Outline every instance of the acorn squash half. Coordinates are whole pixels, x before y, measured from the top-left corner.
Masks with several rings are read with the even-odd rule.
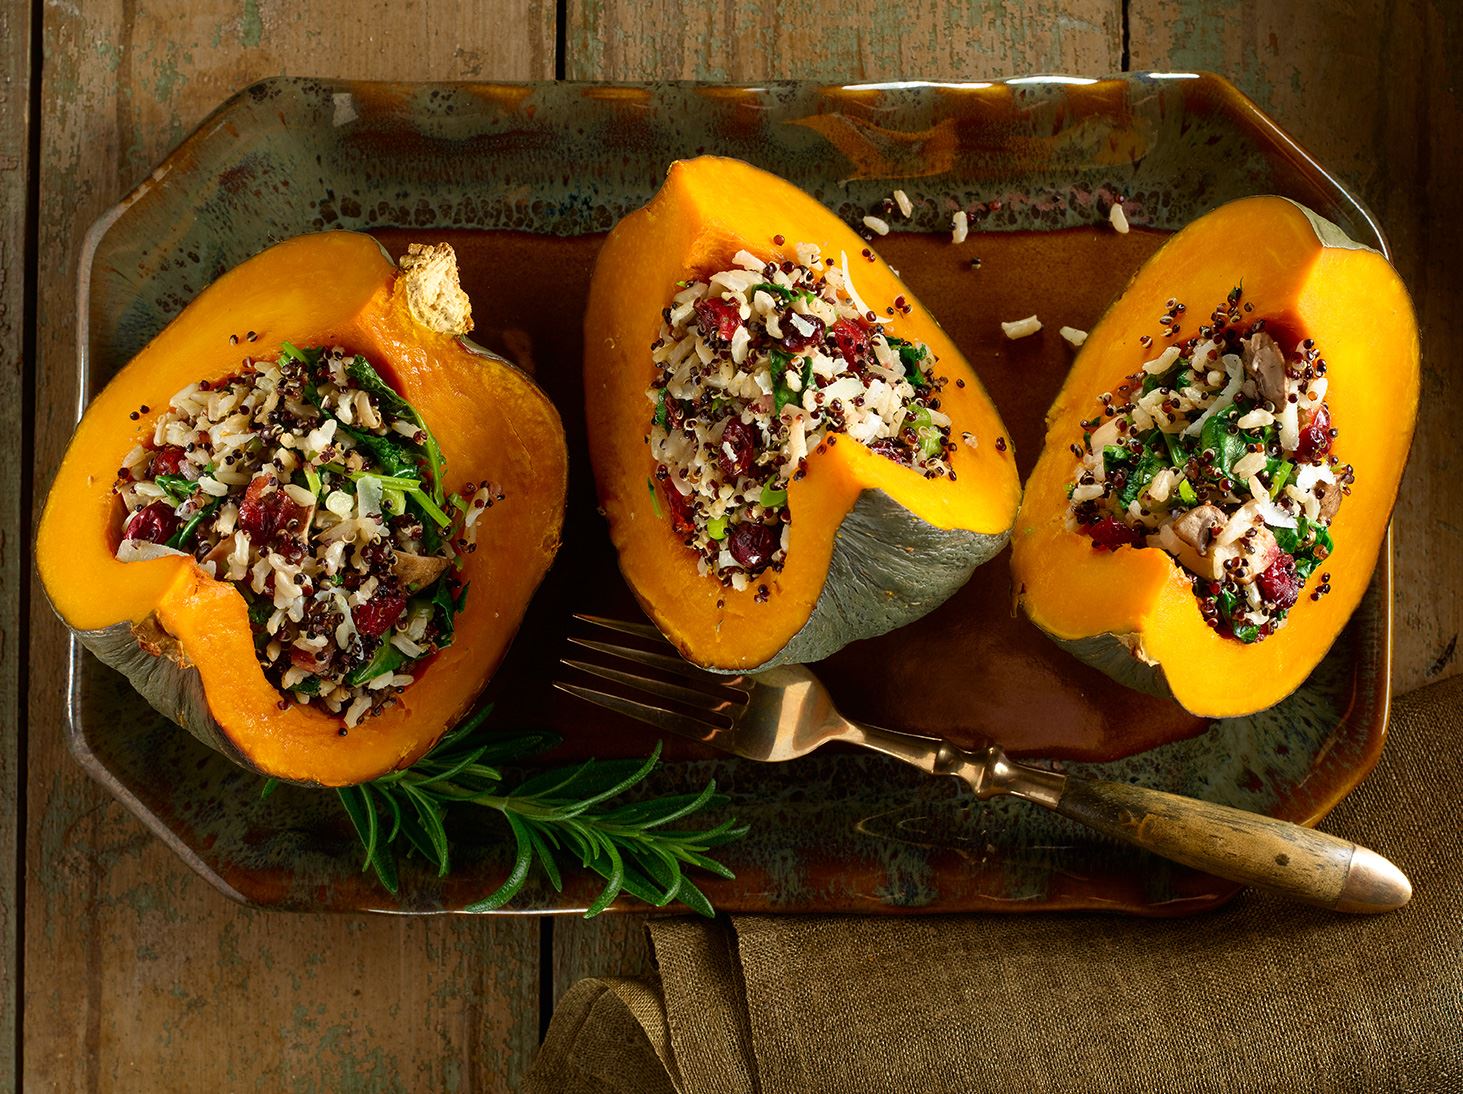
[[[61,619],[102,661],[123,672],[156,709],[238,763],[281,780],[331,786],[362,782],[414,762],[467,710],[499,664],[558,546],[566,490],[567,452],[557,411],[531,380],[510,364],[458,336],[470,327],[453,260],[446,283],[413,278],[365,234],[330,232],[294,238],[251,258],[210,285],[112,380],[88,407],[63,458],[48,495],[37,538],[38,569],[46,593]],[[385,711],[342,734],[342,719],[312,704],[279,706],[280,696],[256,661],[245,600],[233,584],[212,578],[186,555],[123,563],[113,557],[120,538],[121,507],[112,490],[123,456],[147,436],[174,393],[201,379],[233,375],[245,353],[254,358],[277,356],[284,340],[300,346],[339,345],[364,356],[421,414],[440,442],[450,483],[489,480],[505,497],[478,520],[478,549],[465,557],[460,577],[472,587],[456,623],[456,636]]]
[[[868,245],[820,202],[784,180],[738,160],[704,157],[674,163],[654,200],[616,225],[597,259],[585,321],[585,385],[590,447],[598,490],[624,577],[647,613],[690,662],[717,670],[742,671],[821,659],[853,640],[888,632],[928,613],[961,587],[974,569],[1004,547],[1019,499],[1019,479],[1006,428],[966,359],[885,262],[861,256]],[[782,572],[768,571],[741,593],[697,572],[697,558],[674,533],[647,485],[655,468],[647,443],[650,421],[646,392],[656,372],[649,351],[678,280],[729,268],[740,249],[767,260],[794,259],[798,243],[814,243],[831,262],[845,252],[858,294],[880,315],[901,295],[910,311],[897,319],[895,332],[929,346],[950,382],[941,394],[941,409],[953,419],[952,438],[970,432],[976,445],[958,444],[951,458],[957,478],[932,480],[849,439],[809,455],[805,477],[791,483],[786,494],[792,529]],[[755,592],[758,584],[769,586],[765,602]]]
[[[1271,706],[1297,688],[1325,655],[1359,602],[1369,582],[1391,514],[1412,436],[1419,393],[1419,343],[1412,303],[1398,275],[1382,255],[1349,239],[1338,227],[1286,198],[1263,196],[1233,201],[1191,223],[1150,258],[1086,340],[1049,414],[1045,446],[1029,479],[1013,538],[1012,566],[1017,600],[1031,620],[1078,657],[1136,689],[1171,697],[1196,716],[1242,716]],[[1098,393],[1111,392],[1155,352],[1140,344],[1140,337],[1157,333],[1157,319],[1171,297],[1190,303],[1189,323],[1242,283],[1248,320],[1262,317],[1290,339],[1313,338],[1327,363],[1327,403],[1338,432],[1333,453],[1355,468],[1356,481],[1330,527],[1335,550],[1325,561],[1331,592],[1313,601],[1314,577],[1286,621],[1272,636],[1250,645],[1222,636],[1205,624],[1185,570],[1159,548],[1094,549],[1092,538],[1066,526],[1067,491],[1076,463],[1070,446],[1083,437],[1082,419],[1095,408]]]

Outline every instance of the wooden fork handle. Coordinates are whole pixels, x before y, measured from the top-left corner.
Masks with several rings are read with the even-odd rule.
[[[1392,862],[1363,847],[1326,833],[1238,809],[1134,785],[1069,778],[1055,803],[1043,802],[1056,811],[1108,835],[1210,874],[1276,892],[1310,904],[1344,912],[1379,913],[1402,907],[1411,897],[1411,883]]]

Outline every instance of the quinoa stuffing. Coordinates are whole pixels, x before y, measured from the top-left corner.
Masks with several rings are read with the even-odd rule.
[[[1098,551],[1128,546],[1164,549],[1186,568],[1205,623],[1222,635],[1244,643],[1260,642],[1282,626],[1310,578],[1334,549],[1329,525],[1354,482],[1354,470],[1331,453],[1337,434],[1325,399],[1328,383],[1322,351],[1308,338],[1286,347],[1268,330],[1264,318],[1251,320],[1238,286],[1189,337],[1182,337],[1185,304],[1170,298],[1159,323],[1165,347],[1113,391],[1100,394],[1097,414],[1082,423],[1085,435],[1071,447],[1079,463],[1069,488],[1068,525],[1088,535]],[[1329,573],[1322,572],[1310,598],[1317,599],[1330,590]],[[1139,342],[1150,353],[1153,337],[1145,335]]]
[[[896,337],[897,317],[912,310],[902,295],[879,316],[865,304],[851,280],[846,253],[837,264],[824,260],[815,245],[797,244],[795,261],[770,262],[740,250],[732,268],[678,283],[650,352],[659,372],[647,395],[653,409],[647,437],[656,469],[648,485],[655,507],[698,558],[699,571],[740,592],[766,569],[780,570],[786,558],[792,515],[787,506],[788,485],[805,474],[808,454],[836,442],[840,434],[930,478],[950,477],[951,421],[938,407],[946,380],[934,372],[938,363],[927,346]]]
[[[454,620],[468,592],[456,575],[463,555],[475,549],[476,521],[500,496],[485,482],[465,485],[460,494],[444,492],[445,465],[440,448],[418,412],[385,382],[365,358],[335,347],[298,349],[286,342],[277,360],[245,358],[238,373],[217,381],[202,380],[177,393],[156,420],[151,437],[128,453],[114,489],[125,508],[117,557],[127,562],[188,553],[209,576],[234,583],[247,602],[257,659],[287,709],[290,702],[320,706],[351,727],[386,708],[454,637]]]

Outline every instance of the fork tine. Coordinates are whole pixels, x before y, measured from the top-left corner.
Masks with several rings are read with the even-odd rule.
[[[557,689],[602,707],[650,724],[675,735],[701,741],[708,740],[720,732],[721,728],[691,717],[603,692],[557,681],[552,684]]]
[[[587,662],[568,659],[560,659],[562,665],[631,687],[657,699],[671,699],[705,712],[721,712],[730,707],[743,705],[744,700],[735,700],[728,696],[716,696],[700,690],[636,675],[632,673]]]
[[[678,655],[669,655],[588,639],[568,636],[570,643],[614,657],[635,662],[705,684],[741,690],[737,686],[746,684],[743,676],[724,675],[708,672],[690,664]]]
[[[652,640],[663,645],[668,644],[660,630],[650,623],[639,623],[623,620],[580,613],[574,613],[573,618],[583,622],[610,630]]]

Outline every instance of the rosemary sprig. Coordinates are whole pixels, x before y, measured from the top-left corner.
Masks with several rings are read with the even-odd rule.
[[[677,900],[706,917],[714,914],[711,904],[685,871],[692,866],[727,879],[734,875],[707,852],[740,838],[748,830],[729,819],[710,829],[689,831],[665,827],[706,808],[725,804],[713,781],[698,793],[665,796],[616,805],[610,802],[641,782],[659,765],[660,744],[646,760],[588,761],[537,773],[510,790],[504,790],[502,765],[552,748],[559,740],[548,733],[501,735],[482,730],[491,708],[484,708],[451,731],[430,753],[408,769],[336,791],[365,849],[362,869],[373,868],[381,884],[394,895],[399,890],[395,846],[401,837],[445,877],[451,869],[451,849],[445,823],[451,808],[473,804],[501,812],[515,840],[516,858],[507,878],[497,890],[465,909],[472,912],[491,911],[514,899],[537,866],[557,891],[562,890],[561,853],[605,879],[604,888],[585,914],[587,919],[600,913],[622,892],[659,908]],[[267,797],[276,784],[269,779],[262,792]]]

